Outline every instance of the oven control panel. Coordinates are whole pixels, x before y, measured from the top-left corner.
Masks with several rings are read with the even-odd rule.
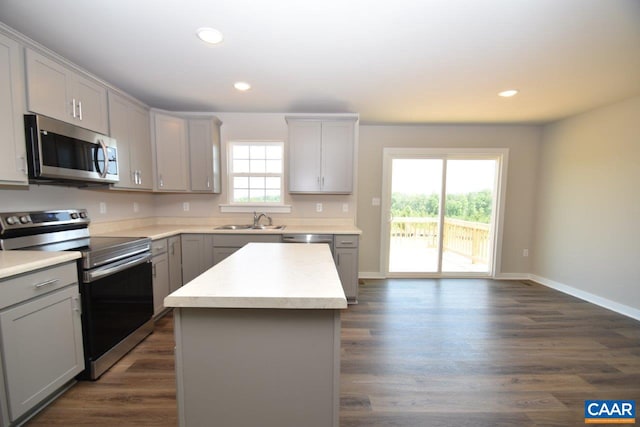
[[[64,210],[39,211],[31,212],[10,212],[0,213],[0,234],[3,234],[5,230],[12,230],[24,228],[42,227],[56,225],[81,224],[89,224],[90,220],[86,209],[68,209]]]

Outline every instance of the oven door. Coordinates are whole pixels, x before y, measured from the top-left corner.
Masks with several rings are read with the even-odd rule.
[[[97,359],[141,326],[150,320],[153,314],[153,298],[151,253],[139,255],[102,267],[84,273],[84,279],[81,285],[81,291],[83,310],[82,314],[85,349],[85,357],[88,363]]]

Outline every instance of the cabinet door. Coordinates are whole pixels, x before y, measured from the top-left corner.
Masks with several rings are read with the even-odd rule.
[[[296,120],[288,119],[289,167],[289,192],[319,192],[321,189],[321,140],[322,130],[320,121]]]
[[[164,308],[164,299],[169,293],[169,269],[168,254],[166,253],[152,257],[153,287],[154,316],[157,316],[163,312]]]
[[[322,174],[321,178],[322,192],[335,193],[351,193],[353,190],[353,162],[354,140],[354,123],[351,121],[322,121]]]
[[[138,189],[143,190],[152,190],[151,157],[151,147],[149,123],[149,111],[132,103],[114,92],[109,92],[109,113],[110,135],[117,140],[118,162],[120,169],[120,182],[113,184],[114,188]]]
[[[187,131],[186,124],[184,119],[163,114],[156,113],[154,119],[154,138],[156,162],[156,176],[157,190],[162,191],[187,191],[188,187],[187,164]]]
[[[228,257],[240,249],[239,247],[233,248],[235,247],[214,247],[213,250],[213,260],[215,266],[217,264]]]
[[[148,109],[133,104],[130,111],[130,136],[132,145],[130,149],[131,163],[131,167],[137,174],[136,180],[134,180],[135,188],[143,190],[151,190],[153,187],[152,162],[152,157],[150,127],[150,114]]]
[[[357,300],[358,284],[358,248],[335,248],[335,257],[336,267],[347,299],[351,302]]]
[[[175,236],[168,239],[169,268],[169,294],[182,286],[182,263],[181,236]]]
[[[2,338],[2,349],[5,368],[5,380],[11,420],[15,420],[73,378],[84,369],[83,349],[79,294],[76,284],[31,300],[0,313],[0,330]]]
[[[18,43],[0,34],[0,91],[3,95],[0,99],[0,149],[2,153],[0,157],[0,184],[17,185],[15,184],[28,185],[26,166],[26,155],[23,116],[23,94],[24,90],[23,69],[21,65],[20,47]]]
[[[74,123],[81,127],[86,128],[104,134],[108,133],[108,122],[107,93],[106,88],[96,81],[83,76],[74,72],[72,76],[73,92],[72,104],[74,99],[77,105],[75,116],[76,120]]]
[[[109,102],[109,118],[110,136],[116,139],[119,171],[119,182],[113,184],[113,188],[134,188],[134,182],[133,169],[130,161],[132,145],[130,123],[130,110],[128,101],[113,92],[109,92],[108,98]]]
[[[31,50],[27,49],[26,54],[27,96],[27,107],[29,111],[42,114],[66,122],[70,122],[72,118],[72,105],[67,104],[67,100],[71,101],[73,97],[68,91],[71,86],[71,81],[72,76],[69,70],[64,67],[60,64],[50,59]]]
[[[190,162],[190,178],[192,191],[207,192],[213,192],[214,183],[213,180],[213,135],[214,131],[213,127],[214,123],[211,119],[189,119],[189,140]]]
[[[183,284],[186,284],[202,273],[202,258],[204,250],[204,236],[199,234],[184,234],[181,236],[182,256],[182,278]]]

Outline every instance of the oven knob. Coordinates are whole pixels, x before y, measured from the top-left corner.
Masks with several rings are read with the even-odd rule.
[[[30,222],[31,221],[29,216],[27,215],[19,217],[19,221],[23,224],[26,224]]]
[[[83,211],[81,211],[79,215],[80,215],[80,218],[87,218],[87,213]]]
[[[16,224],[16,222],[17,218],[12,216],[13,217],[8,217],[6,218],[6,222],[8,225],[12,225]]]
[[[78,213],[74,212],[72,213],[71,213],[70,217],[73,219],[77,219],[79,217]]]

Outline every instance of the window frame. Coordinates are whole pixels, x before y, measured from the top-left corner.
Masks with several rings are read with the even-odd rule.
[[[227,188],[228,194],[227,201],[229,207],[256,207],[260,208],[269,207],[278,207],[287,206],[284,204],[285,194],[284,188],[285,182],[285,152],[284,141],[278,140],[237,140],[233,141],[228,141],[226,149],[227,155]],[[233,165],[235,159],[233,153],[235,146],[279,146],[281,150],[281,164],[280,173],[270,173],[266,171],[262,173],[240,172],[234,172]],[[249,200],[246,202],[239,202],[234,200],[234,178],[239,177],[246,177],[249,179],[252,177],[279,178],[280,182],[280,202],[262,202]]]

